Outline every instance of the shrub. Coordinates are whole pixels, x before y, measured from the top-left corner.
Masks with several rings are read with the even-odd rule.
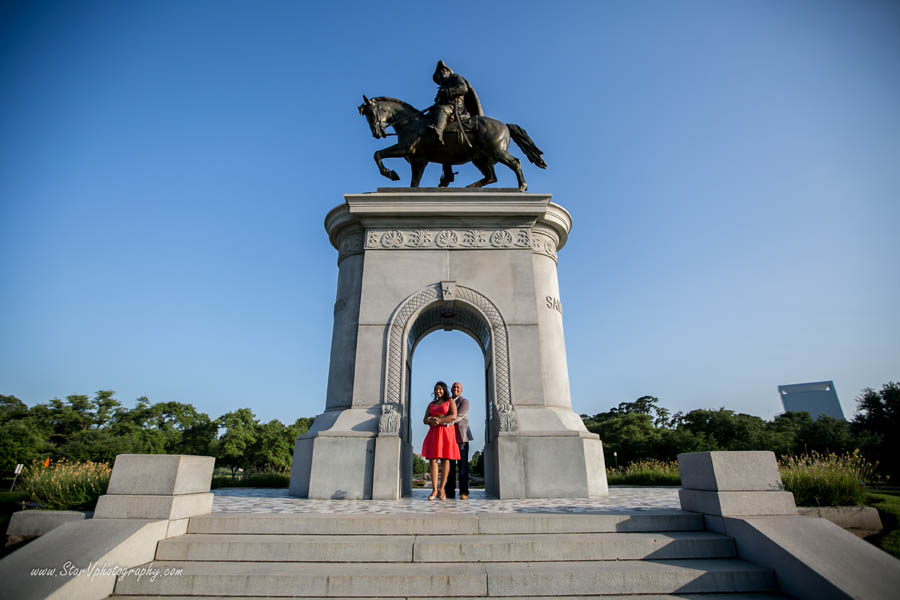
[[[289,487],[290,481],[290,474],[278,472],[260,472],[246,475],[240,478],[233,478],[229,476],[213,476],[211,485],[211,489],[234,487],[267,488],[285,488]]]
[[[884,529],[875,539],[867,538],[881,548],[896,557],[900,559],[900,496],[895,492],[885,492],[883,493],[870,493],[867,497],[867,503],[878,510]]]
[[[41,462],[33,462],[20,477],[21,490],[29,500],[39,503],[44,509],[77,510],[93,510],[98,498],[106,492],[111,472],[109,465],[95,462],[68,462],[64,461],[45,467]]]
[[[797,506],[839,506],[862,505],[866,498],[866,483],[872,479],[875,466],[864,458],[856,449],[854,452],[840,455],[832,453],[827,454],[814,452],[784,458],[779,464],[780,474],[786,490],[792,492]]]
[[[662,461],[654,459],[633,462],[623,467],[607,469],[607,480],[609,485],[648,485],[652,486],[665,485],[677,486],[681,484],[679,469],[676,461]]]

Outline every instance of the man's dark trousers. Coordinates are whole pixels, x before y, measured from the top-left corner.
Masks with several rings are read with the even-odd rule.
[[[450,461],[450,468],[448,476],[448,481],[445,490],[447,497],[451,498],[456,496],[456,481],[457,469],[459,473],[459,494],[469,495],[469,441],[458,445],[460,452],[460,461]]]

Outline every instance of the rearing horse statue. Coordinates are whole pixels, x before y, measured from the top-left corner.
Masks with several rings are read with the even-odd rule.
[[[443,145],[427,127],[432,121],[425,113],[398,99],[387,97],[368,98],[363,96],[364,103],[359,107],[359,113],[366,117],[373,136],[377,139],[389,136],[385,129],[393,127],[398,138],[397,143],[374,153],[374,159],[382,175],[394,181],[401,179],[396,172],[383,166],[382,158],[405,158],[411,165],[411,187],[418,187],[425,168],[430,161],[444,165],[439,187],[446,187],[455,179],[451,166],[472,162],[484,176],[467,187],[480,187],[497,182],[494,165],[500,161],[516,173],[519,191],[526,192],[527,186],[519,159],[507,151],[511,137],[531,162],[540,168],[547,168],[541,153],[524,129],[514,124],[506,124],[490,117],[478,116],[470,118],[470,124],[462,133],[457,129],[462,125],[457,122],[446,130]]]

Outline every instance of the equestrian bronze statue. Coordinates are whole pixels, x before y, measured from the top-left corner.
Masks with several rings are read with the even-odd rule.
[[[403,158],[411,164],[411,187],[418,187],[425,168],[429,162],[440,163],[443,169],[439,187],[446,187],[455,179],[451,166],[472,162],[484,176],[467,187],[481,187],[498,181],[493,167],[498,161],[516,172],[519,191],[526,191],[527,185],[518,159],[507,151],[511,137],[531,162],[540,168],[546,168],[542,154],[523,128],[484,116],[477,94],[464,78],[439,61],[433,79],[439,86],[434,105],[421,111],[398,99],[388,97],[364,98],[358,112],[366,117],[373,136],[377,139],[389,136],[386,129],[392,126],[398,138],[396,145],[375,152],[374,158],[381,174],[395,182],[400,179],[396,172],[385,167],[382,160],[386,158]]]

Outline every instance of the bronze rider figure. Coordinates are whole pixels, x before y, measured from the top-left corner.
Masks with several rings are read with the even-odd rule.
[[[456,120],[462,138],[468,143],[463,127],[474,116],[485,116],[477,94],[464,77],[454,72],[441,60],[437,64],[433,77],[434,82],[439,85],[433,109],[433,124],[428,127],[434,130],[439,140],[443,144],[443,133],[451,119]]]

